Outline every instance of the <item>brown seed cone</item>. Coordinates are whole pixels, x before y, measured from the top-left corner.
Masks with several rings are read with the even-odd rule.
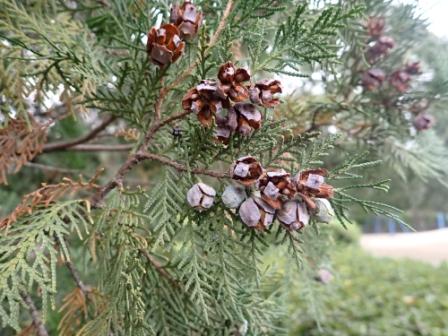
[[[215,139],[219,142],[226,144],[229,142],[230,138],[235,130],[236,130],[238,126],[237,119],[237,114],[232,109],[224,111],[228,114],[220,113],[216,114],[216,122],[217,126],[214,133]]]
[[[187,200],[191,207],[192,207],[199,211],[203,211],[209,208],[213,205],[216,194],[215,190],[211,187],[203,183],[197,183],[192,186],[187,193]]]
[[[421,63],[418,61],[410,63],[408,63],[406,65],[404,71],[408,73],[410,75],[416,75],[421,74]]]
[[[258,179],[263,173],[263,169],[261,165],[254,157],[250,156],[246,156],[238,159],[233,163],[230,170],[230,174],[231,178],[246,186],[254,185]]]
[[[196,6],[189,1],[185,1],[180,7],[178,4],[172,5],[171,11],[170,22],[178,26],[180,33],[181,39],[189,39],[194,37],[197,33],[199,29],[202,22],[202,13],[197,11]]]
[[[435,118],[431,115],[427,113],[423,112],[416,116],[413,122],[414,128],[418,131],[423,131],[432,128],[435,123]]]
[[[257,186],[261,193],[262,199],[272,207],[279,210],[282,206],[282,198],[292,199],[296,193],[296,189],[294,183],[290,179],[290,174],[282,169],[281,170],[265,172],[259,179],[257,182]]]
[[[369,17],[366,26],[369,36],[374,37],[372,38],[377,38],[381,36],[384,30],[385,24],[385,19],[382,17]]]
[[[216,81],[208,80],[203,80],[199,85],[187,91],[182,100],[182,106],[184,110],[188,110],[194,112],[197,116],[200,123],[205,127],[210,127],[213,123],[213,119],[217,113],[221,113],[224,108],[228,108],[230,104],[224,93]]]
[[[255,130],[261,128],[262,116],[254,104],[250,103],[238,103],[228,112],[231,114],[235,114],[237,122],[235,130],[236,130],[242,135],[247,136],[251,134]],[[232,127],[236,125],[231,125]]]
[[[281,209],[277,213],[277,217],[280,223],[282,223],[284,227],[290,230],[300,230],[305,226],[309,224],[310,216],[309,212],[307,208],[306,204],[296,200],[291,200],[283,203]]]
[[[160,67],[163,67],[175,62],[182,54],[186,43],[180,40],[180,33],[177,27],[172,24],[164,24],[158,29],[154,27],[148,32],[147,45],[147,52],[152,62]]]
[[[376,89],[381,86],[385,79],[385,72],[380,69],[374,68],[365,72],[362,77],[362,84],[365,89],[369,91],[372,91]]]
[[[393,38],[388,36],[382,36],[378,38],[378,39],[369,49],[367,52],[367,58],[370,63],[373,63],[377,61],[381,56],[386,55],[388,54],[390,49],[394,48],[395,44],[395,42]]]
[[[403,93],[405,92],[409,89],[410,85],[411,77],[406,71],[402,70],[397,70],[393,72],[389,78],[389,81],[390,85],[394,87],[398,92]]]
[[[333,197],[334,189],[331,185],[325,183],[325,177],[329,174],[324,168],[318,168],[314,169],[305,170],[299,173],[295,178],[296,186],[299,195],[307,205],[310,210],[315,209],[316,205],[312,199],[314,197],[325,198],[329,198]]]
[[[280,81],[272,79],[267,79],[258,82],[249,89],[250,100],[255,104],[263,106],[269,108],[273,107],[279,104],[280,100],[274,96],[277,93],[281,93],[282,91],[281,85]]]
[[[272,223],[274,219],[275,215],[275,209],[265,202],[260,198],[254,197],[250,197],[242,203],[239,209],[239,214],[241,219],[248,227],[257,229],[263,231],[269,227]]]
[[[247,100],[249,97],[249,92],[247,87],[243,83],[250,80],[250,74],[246,69],[240,68],[236,69],[232,62],[227,62],[219,67],[218,77],[221,83],[225,93],[229,96],[230,99],[236,102],[241,102]]]

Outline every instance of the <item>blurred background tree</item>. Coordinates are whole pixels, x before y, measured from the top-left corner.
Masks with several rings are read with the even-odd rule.
[[[295,121],[297,133],[316,128],[325,133],[337,134],[339,138],[338,146],[342,150],[353,154],[364,149],[369,151],[372,159],[381,159],[385,164],[374,173],[392,179],[392,191],[385,196],[375,197],[368,191],[370,197],[377,200],[387,200],[405,211],[406,220],[419,229],[434,228],[437,213],[448,213],[447,205],[443,200],[447,195],[447,165],[448,161],[445,108],[447,100],[447,64],[446,59],[447,41],[437,37],[427,29],[427,22],[417,13],[415,4],[401,4],[395,1],[362,1],[339,2],[344,6],[365,5],[365,17],[361,20],[355,19],[334,42],[340,47],[340,62],[334,66],[321,68],[314,72],[309,79],[302,79],[295,92],[281,112],[287,114]],[[358,223],[372,220],[360,211],[357,216]],[[337,157],[330,157],[333,163],[339,162]]]

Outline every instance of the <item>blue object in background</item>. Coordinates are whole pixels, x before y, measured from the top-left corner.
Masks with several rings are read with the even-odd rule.
[[[396,224],[395,220],[394,220],[390,218],[387,223],[388,225],[388,232],[392,234],[396,233]]]
[[[440,212],[438,214],[437,212],[436,223],[438,229],[442,229],[445,228],[446,223],[445,220],[445,214]]]

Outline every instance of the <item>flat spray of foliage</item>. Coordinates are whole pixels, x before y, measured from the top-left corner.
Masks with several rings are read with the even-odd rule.
[[[297,122],[296,129],[303,132],[310,129],[326,131],[329,126],[345,137],[342,143],[347,150],[358,151],[363,148],[373,149],[374,156],[383,159],[388,163],[387,167],[405,179],[412,173],[424,182],[432,179],[445,186],[447,178],[445,167],[448,159],[448,154],[443,142],[443,125],[438,133],[427,128],[434,126],[433,115],[436,115],[435,123],[445,123],[444,110],[447,99],[447,82],[439,63],[433,62],[434,56],[423,59],[426,51],[421,43],[434,38],[427,29],[427,23],[417,12],[414,4],[401,4],[391,0],[354,0],[342,2],[341,6],[348,8],[364,5],[364,15],[350,20],[350,24],[346,25],[334,39],[334,43],[340,46],[337,63],[332,63],[316,72],[317,77],[310,83],[325,90],[314,93],[308,89],[299,90],[295,96],[290,97],[282,112]],[[379,37],[392,39],[391,48],[382,52],[375,48]],[[410,76],[405,73],[406,66],[414,64],[416,67]],[[429,126],[419,123],[427,118],[431,121]],[[404,75],[397,83],[393,77],[398,75]],[[428,49],[439,50],[441,46]],[[368,74],[373,70],[374,77]]]

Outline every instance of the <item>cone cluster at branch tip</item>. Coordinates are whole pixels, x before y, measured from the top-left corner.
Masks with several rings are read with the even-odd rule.
[[[373,67],[367,70],[362,74],[361,79],[362,85],[366,91],[376,91],[381,88],[392,89],[402,95],[409,90],[413,76],[422,74],[420,61],[411,62],[406,64],[401,68],[393,71],[389,74],[385,73],[382,69],[374,66],[379,60],[385,57],[389,54],[390,49],[394,48],[395,44],[393,38],[384,35],[385,21],[383,17],[370,17],[365,25],[367,32],[371,40],[366,55],[367,60]],[[421,102],[413,103],[410,107],[410,111],[413,115],[412,124],[417,131],[423,131],[432,127],[435,122],[435,118],[426,112],[430,104],[426,99]]]
[[[251,76],[247,69],[241,68],[237,68],[232,62],[228,62],[220,66],[216,80],[214,79],[203,80],[196,86],[188,90],[182,100],[182,106],[184,110],[194,112],[202,126],[206,127],[210,127],[216,124],[215,133],[215,139],[226,144],[234,133],[238,133],[244,136],[250,135],[253,131],[261,127],[262,119],[262,115],[258,108],[259,106],[267,108],[275,107],[281,102],[275,95],[282,92],[281,85],[278,80],[262,80],[255,83],[251,83]]]
[[[202,13],[197,11],[196,6],[189,1],[185,1],[180,7],[178,4],[172,5],[171,12],[170,23],[162,24],[160,28],[152,27],[148,33],[147,38],[147,50],[148,56],[152,62],[160,67],[164,67],[174,62],[179,59],[183,52],[185,47],[185,40],[193,38],[197,33],[202,21]]]
[[[333,196],[333,187],[325,182],[326,170],[320,168],[301,171],[295,176],[291,178],[290,174],[282,169],[276,170],[265,170],[253,156],[246,156],[236,160],[230,167],[230,177],[241,186],[228,185],[220,198],[226,207],[237,210],[240,218],[248,227],[263,230],[268,229],[276,218],[288,230],[299,230],[310,223],[310,217],[319,222],[330,222],[334,216],[334,211],[328,199]],[[211,207],[216,193],[210,186],[200,183],[195,185],[188,191],[187,198],[189,204],[197,210],[202,211]]]
[[[379,38],[383,33],[385,25],[385,19],[382,17],[369,17],[366,26],[368,33],[368,35],[372,37],[373,38]]]
[[[381,58],[388,55],[390,49],[395,48],[395,42],[393,38],[384,34],[385,26],[385,19],[382,17],[369,17],[369,18],[365,26],[368,34],[370,38],[370,41],[366,55],[367,61],[371,64],[375,63]]]

